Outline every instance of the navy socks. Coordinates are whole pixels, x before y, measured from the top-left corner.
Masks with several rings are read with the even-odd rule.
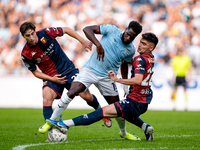
[[[92,107],[96,110],[96,109],[101,108],[98,106],[100,106],[98,101],[95,95],[93,95],[94,99],[92,102],[87,102],[88,105]]]
[[[103,118],[102,109],[100,108],[88,114],[85,114],[72,119],[75,125],[75,126],[82,125],[89,125],[102,119]]]
[[[43,106],[43,115],[45,120],[47,119],[51,119],[50,118],[53,112],[52,106]]]

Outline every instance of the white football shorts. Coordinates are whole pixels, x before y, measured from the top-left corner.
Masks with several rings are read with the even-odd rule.
[[[80,82],[86,86],[86,90],[87,89],[92,85],[90,84],[93,84],[99,89],[100,93],[104,96],[117,96],[118,94],[117,86],[116,85],[114,81],[113,81],[108,77],[102,77],[98,76],[91,71],[90,69],[86,68],[82,68],[77,76],[75,77],[74,81],[76,81]]]

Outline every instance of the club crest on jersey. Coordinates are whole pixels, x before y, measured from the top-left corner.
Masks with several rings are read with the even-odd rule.
[[[44,44],[47,42],[46,38],[43,37],[39,40]]]
[[[126,48],[125,47],[127,53],[128,52],[130,51]]]

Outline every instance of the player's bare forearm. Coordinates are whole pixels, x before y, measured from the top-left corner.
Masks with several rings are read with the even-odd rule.
[[[83,31],[88,39],[96,46],[97,55],[97,59],[100,61],[102,60],[103,63],[104,59],[104,50],[101,44],[95,36],[95,34],[100,34],[100,26],[96,25],[92,26],[88,26],[83,29]]]
[[[121,73],[123,79],[127,79],[128,77],[128,62],[127,62],[123,60],[122,59],[122,63],[120,67]]]
[[[84,41],[84,40],[80,35],[70,28],[68,27],[63,27],[62,30],[63,28],[63,33],[66,34],[67,34],[72,37],[76,39],[81,43],[85,42]]]
[[[114,81],[122,84],[129,85],[141,85],[143,79],[143,75],[141,74],[135,74],[135,77],[128,79],[121,79],[117,78],[116,74],[111,70],[112,71],[108,71],[108,76]]]
[[[67,80],[64,80],[66,76],[62,77],[61,76],[60,74],[56,75],[53,77],[52,77],[41,72],[37,70],[33,71],[32,70],[32,74],[36,77],[40,79],[47,80],[61,84],[65,84],[65,81]]]
[[[95,25],[93,26],[88,26],[83,29],[83,31],[87,38],[97,47],[101,45],[97,38],[96,39],[95,34],[100,34],[100,31],[99,26]]]
[[[72,37],[76,39],[82,44],[84,50],[85,49],[87,51],[91,51],[92,49],[92,43],[90,41],[86,40],[80,36],[80,35],[70,28],[66,27],[63,27],[63,31],[66,35],[67,34]]]

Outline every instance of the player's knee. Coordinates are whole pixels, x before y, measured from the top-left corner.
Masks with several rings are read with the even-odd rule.
[[[92,94],[85,92],[86,93],[81,93],[79,94],[81,97],[82,98],[88,102],[93,102],[93,98],[94,99]]]
[[[76,95],[77,97],[79,93],[74,90],[69,90],[67,94],[69,98],[73,99]]]
[[[53,102],[53,100],[45,98],[43,100],[43,106],[51,106]]]

